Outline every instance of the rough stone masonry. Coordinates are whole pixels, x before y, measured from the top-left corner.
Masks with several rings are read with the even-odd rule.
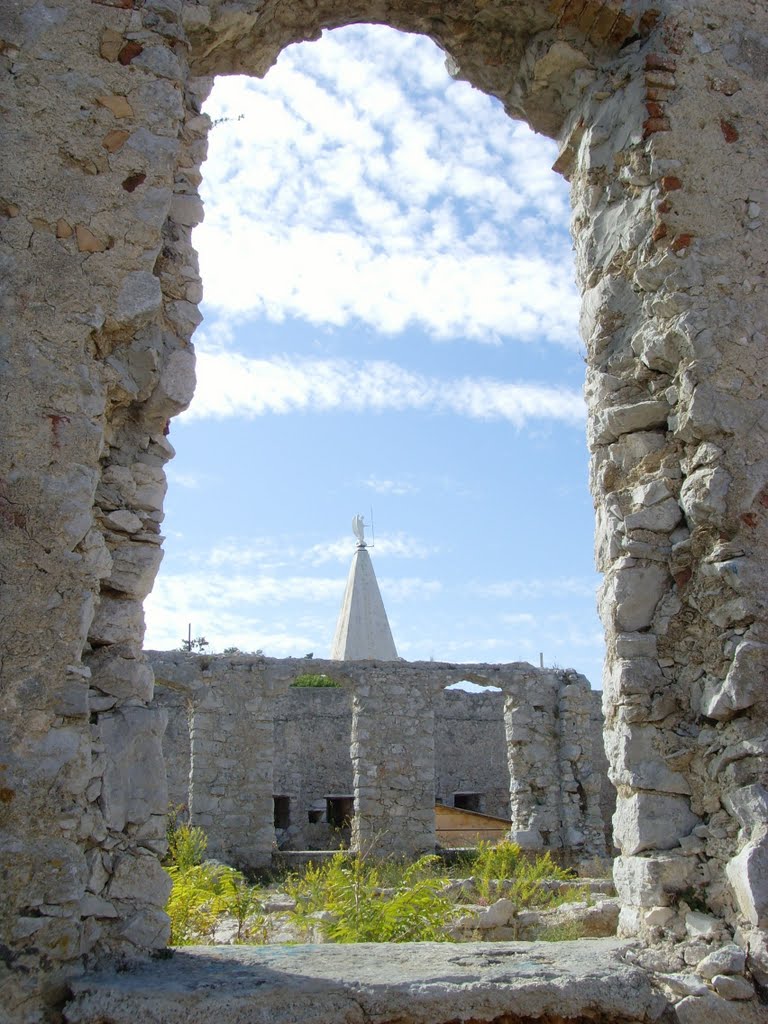
[[[215,73],[265,74],[284,45],[349,22],[370,21],[428,35],[445,49],[450,72],[500,99],[509,112],[560,143],[556,169],[571,182],[577,277],[583,294],[581,329],[588,357],[589,438],[607,654],[604,683],[607,747],[619,799],[615,823],[623,931],[656,939],[679,928],[676,893],[693,892],[730,927],[758,975],[768,981],[768,773],[766,728],[768,488],[766,376],[766,93],[768,89],[768,11],[758,0],[406,0],[5,0],[0,8],[3,156],[0,183],[3,300],[0,507],[2,526],[2,924],[7,980],[2,998],[18,1018],[53,998],[80,959],[163,946],[167,880],[159,866],[166,796],[161,756],[162,712],[152,705],[152,673],[142,657],[142,603],[159,567],[167,421],[189,403],[194,385],[193,335],[202,291],[190,231],[203,215],[198,190],[209,122],[200,109]]]
[[[572,671],[536,669],[525,663],[497,665],[275,659],[247,655],[210,657],[178,652],[147,652],[158,684],[158,701],[175,720],[163,747],[175,803],[188,804],[191,823],[206,829],[212,856],[248,869],[270,865],[275,842],[274,813],[275,779],[295,779],[286,788],[306,819],[308,807],[297,798],[310,782],[313,766],[325,760],[317,748],[346,746],[346,764],[337,750],[331,749],[329,783],[346,781],[356,801],[351,833],[355,849],[380,856],[392,854],[415,856],[436,850],[435,797],[438,774],[438,740],[446,709],[445,685],[467,680],[499,688],[502,735],[463,751],[461,738],[447,756],[455,764],[484,754],[501,777],[504,762],[507,789],[502,814],[511,817],[511,836],[527,848],[562,850],[583,861],[607,855],[602,799],[603,753],[594,734],[594,695],[586,678]],[[306,745],[279,763],[278,733],[304,717],[297,712],[307,697],[313,698]],[[291,689],[291,683],[307,667],[336,679],[340,690]],[[330,731],[316,712],[331,700],[334,712]],[[453,693],[449,697],[475,698],[476,694]]]

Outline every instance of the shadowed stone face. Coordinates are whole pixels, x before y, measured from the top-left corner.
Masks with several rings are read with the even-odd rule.
[[[738,793],[765,785],[766,546],[768,541],[765,242],[766,10],[748,0],[691,2],[521,3],[256,0],[118,0],[106,2],[12,0],[0,10],[0,59],[6,79],[0,213],[5,315],[0,351],[6,388],[0,410],[3,662],[0,801],[4,833],[2,935],[17,969],[7,1002],[14,1007],[37,1000],[35,964],[48,957],[51,983],[81,955],[163,945],[161,886],[111,888],[115,877],[130,878],[163,847],[162,782],[132,768],[118,797],[115,780],[127,749],[139,752],[148,772],[159,776],[160,730],[142,660],[142,600],[158,567],[168,420],[190,401],[194,379],[190,337],[199,320],[200,283],[190,229],[203,215],[197,191],[209,123],[200,106],[216,73],[265,74],[283,47],[333,26],[366,20],[428,35],[444,47],[451,72],[501,100],[508,112],[559,141],[557,168],[571,183],[576,272],[582,292],[597,560],[604,577],[601,610],[606,632],[605,711],[612,776],[619,790],[627,895],[638,890],[629,875],[660,859],[696,857],[709,908],[751,944],[754,972],[768,972],[763,920],[766,870],[761,822],[745,827]],[[685,924],[677,911],[653,917],[675,936]],[[622,919],[643,932],[643,916],[630,901]],[[518,727],[509,708],[508,736]]]

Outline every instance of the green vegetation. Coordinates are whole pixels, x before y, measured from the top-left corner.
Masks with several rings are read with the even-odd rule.
[[[465,912],[462,904],[489,903],[501,896],[513,900],[517,907],[547,909],[586,896],[579,884],[552,886],[552,881],[572,881],[575,873],[558,867],[548,853],[534,858],[525,855],[515,843],[503,842],[495,846],[481,843],[476,853],[461,865],[473,878],[457,892],[451,885],[444,863],[437,856],[425,856],[410,864],[391,858],[380,861],[342,850],[316,864],[311,862],[303,872],[286,875],[277,885],[295,904],[289,914],[296,935],[309,942],[319,930],[324,940],[339,943],[365,942],[452,941],[447,932],[454,920]],[[214,943],[216,930],[228,919],[234,942],[264,943],[269,939],[269,919],[264,910],[266,889],[251,884],[240,871],[214,861],[204,860],[208,842],[202,829],[179,823],[180,808],[171,808],[168,829],[169,852],[166,867],[174,885],[166,908],[171,920],[171,945]],[[579,937],[580,923],[543,927],[540,938],[554,941]]]
[[[208,844],[203,829],[174,823],[169,827],[169,862],[166,867],[173,884],[166,910],[171,920],[171,945],[183,945],[213,942],[215,929],[223,916],[231,916],[237,923],[236,942],[245,941],[247,921],[249,928],[249,941],[255,941],[253,933],[263,923],[262,904],[258,889],[248,884],[243,874],[231,867],[214,862],[204,862],[203,857]]]
[[[484,842],[479,843],[476,854],[462,865],[473,877],[476,889],[481,899],[487,901],[502,895],[512,900],[521,908],[531,908],[542,909],[554,907],[566,902],[585,898],[585,888],[577,884],[575,871],[557,866],[549,852],[531,857],[525,855],[518,844],[505,840],[494,846]],[[572,881],[575,885],[553,888],[544,884],[553,881]]]
[[[320,866],[309,865],[304,875],[288,878],[284,890],[296,900],[295,920],[305,932],[317,919],[311,916],[322,910],[330,915],[320,919],[320,927],[326,940],[339,943],[374,942],[447,941],[445,927],[457,911],[444,892],[448,879],[434,872],[439,859],[433,856],[424,856],[408,867],[401,866],[399,884],[392,888],[383,888],[381,870],[377,864],[359,855],[353,856],[340,852]]]
[[[536,934],[536,940],[550,942],[571,941],[587,937],[587,929],[583,922],[577,921],[573,921],[567,923],[546,927]]]
[[[298,676],[290,686],[297,687],[320,688],[338,688],[341,684],[324,674],[316,674],[306,673]]]

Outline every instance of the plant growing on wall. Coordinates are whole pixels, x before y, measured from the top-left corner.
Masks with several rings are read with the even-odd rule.
[[[295,687],[324,688],[338,688],[340,684],[336,681],[324,674],[316,674],[306,673],[298,676],[291,685]]]

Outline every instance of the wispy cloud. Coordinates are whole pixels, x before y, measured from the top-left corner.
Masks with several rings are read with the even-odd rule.
[[[363,482],[365,486],[377,493],[397,496],[401,496],[418,493],[420,488],[409,481],[385,479],[371,475]]]
[[[374,545],[377,559],[381,557],[412,558],[422,559],[437,552],[439,548],[418,538],[410,536],[402,532],[392,534],[385,534],[375,537]],[[322,542],[312,546],[309,550],[303,553],[302,558],[314,565],[322,565],[331,561],[349,563],[353,550],[349,537],[345,536],[329,542]]]
[[[475,596],[500,599],[509,598],[522,598],[533,599],[550,596],[595,597],[599,577],[565,577],[550,579],[514,579],[490,582],[474,582],[468,586]]]
[[[251,418],[269,413],[284,414],[301,410],[321,413],[338,410],[379,412],[410,409],[433,413],[447,413],[478,420],[505,420],[520,428],[531,420],[548,419],[581,426],[585,415],[585,405],[580,391],[529,383],[512,383],[496,379],[463,377],[447,379],[411,372],[392,362],[378,361],[355,363],[340,359],[327,360],[278,358],[270,359],[252,359],[238,353],[202,350],[198,356],[198,384],[194,403],[183,416],[189,419],[219,418],[239,416]]]
[[[553,144],[506,117],[496,101],[446,76],[441,51],[427,39],[400,35],[368,25],[328,34],[319,42],[286,49],[265,80],[226,78],[217,82],[207,109],[212,117],[227,119],[212,131],[204,181],[207,221],[196,230],[208,305],[221,314],[262,314],[276,321],[295,316],[313,323],[341,325],[355,321],[391,334],[416,324],[436,338],[549,340],[576,348],[577,300],[566,223],[568,204],[566,184],[548,169],[556,155]],[[382,63],[394,73],[385,83],[380,78]]]
[[[333,563],[349,566],[354,550],[354,542],[351,533],[303,547],[287,537],[259,537],[255,538],[223,537],[205,554],[192,556],[195,562],[206,565],[214,570],[229,567],[254,569],[261,573],[273,572],[287,566],[305,565],[315,567]],[[383,533],[375,538],[376,558],[423,559],[439,551],[438,547],[421,539],[400,531],[395,533]]]

